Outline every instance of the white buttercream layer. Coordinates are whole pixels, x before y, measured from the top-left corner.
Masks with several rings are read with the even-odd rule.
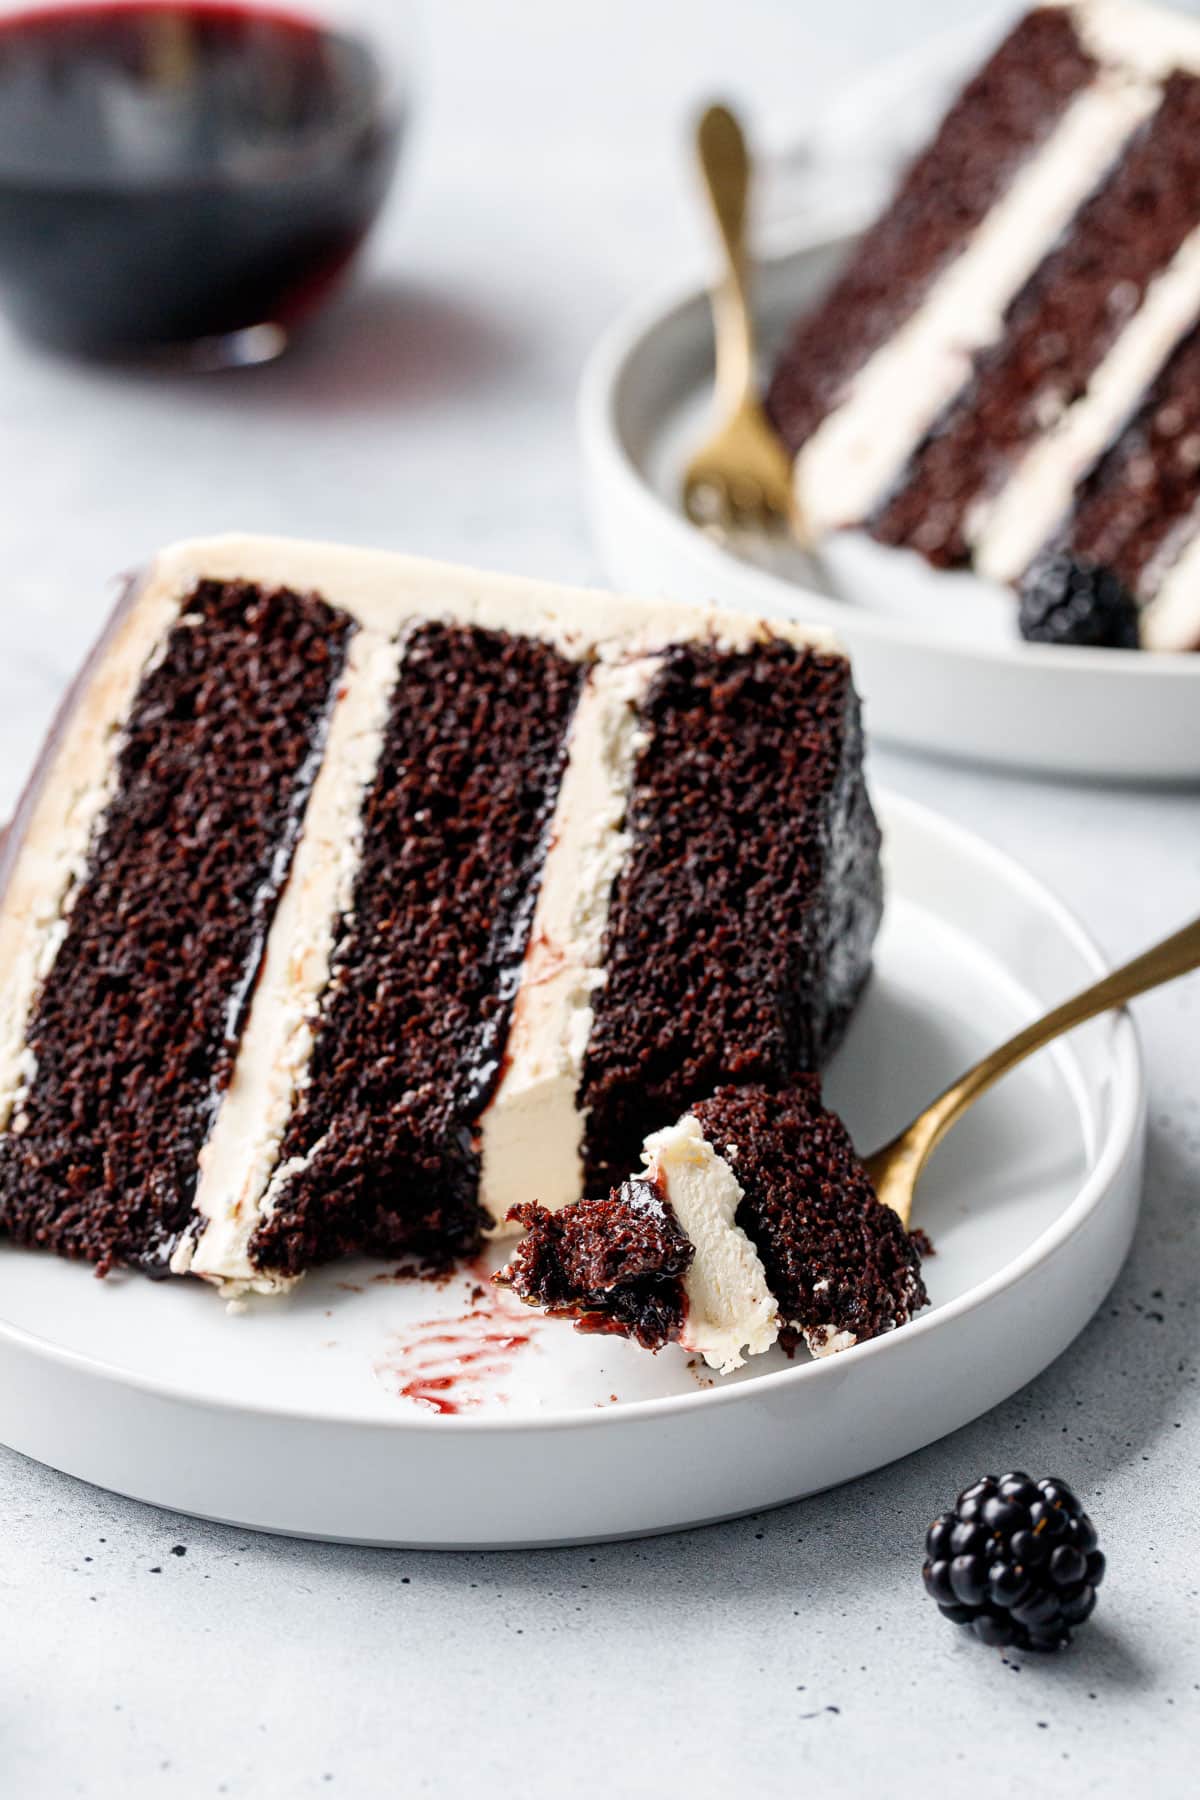
[[[554,1211],[582,1195],[585,1114],[578,1100],[583,1064],[592,1027],[594,996],[604,980],[603,947],[612,891],[629,848],[626,815],[638,754],[647,740],[639,719],[641,705],[659,662],[654,656],[596,666],[588,672],[571,724],[566,763],[549,832],[549,840],[531,929],[512,1014],[502,1077],[480,1123],[481,1201],[495,1226],[503,1229],[511,1206],[531,1199]]]
[[[19,1120],[21,1100],[37,1070],[26,1042],[28,1022],[39,990],[50,973],[67,931],[71,908],[86,870],[93,836],[115,791],[124,724],[140,683],[160,655],[181,608],[179,595],[154,592],[136,600],[100,657],[41,788],[22,838],[19,857],[0,906],[0,1132]]]
[[[1142,647],[1149,651],[1200,652],[1200,513],[1195,512],[1180,528],[1180,536],[1186,537],[1186,547],[1182,547],[1159,576],[1156,571],[1148,571],[1146,583],[1152,595],[1143,609],[1140,626]]]
[[[944,407],[970,378],[974,356],[1003,337],[1005,308],[1045,256],[1080,205],[1157,102],[1159,90],[1150,82],[1107,67],[1072,101],[1044,144],[1018,170],[1006,191],[911,316],[868,360],[851,382],[844,398],[825,418],[796,457],[795,482],[801,513],[817,535],[862,521],[881,500]]]
[[[1099,61],[1127,65],[1148,78],[1161,80],[1177,68],[1200,74],[1200,28],[1195,19],[1135,0],[1069,0],[1077,33],[1086,50]]]
[[[401,656],[397,641],[366,629],[352,635],[320,772],[312,788],[295,857],[269,933],[263,963],[230,1082],[208,1141],[200,1153],[200,1175],[194,1209],[202,1224],[181,1242],[171,1262],[174,1273],[192,1272],[227,1284],[267,1291],[288,1283],[251,1263],[248,1245],[267,1210],[264,1201],[292,1109],[307,1080],[321,1004],[329,983],[338,923],[350,907],[361,858],[363,799],[377,769]]]
[[[1200,230],[1188,235],[1169,265],[1148,285],[1142,302],[1092,376],[1084,396],[1060,414],[1059,420],[1030,446],[995,498],[973,506],[966,523],[966,535],[974,551],[975,568],[983,577],[1005,583],[1017,580],[1070,508],[1076,485],[1123,425],[1200,312]]]
[[[764,1268],[749,1238],[734,1220],[744,1193],[727,1156],[736,1156],[736,1147],[729,1146],[724,1157],[706,1138],[697,1118],[687,1114],[679,1123],[646,1138],[643,1154],[647,1175],[667,1197],[681,1228],[696,1250],[693,1263],[683,1281],[688,1311],[680,1341],[683,1348],[703,1357],[708,1366],[726,1374],[743,1365],[746,1355],[762,1354],[776,1342],[779,1330],[778,1307],[768,1287]]]
[[[148,578],[151,591],[189,592],[201,579],[236,580],[318,594],[363,627],[390,636],[407,625],[434,619],[530,637],[549,643],[571,660],[630,658],[674,643],[709,639],[722,649],[741,650],[772,639],[836,652],[836,638],[830,630],[780,618],[766,622],[749,614],[563,586],[395,554],[298,539],[231,535],[181,542],[159,553]]]

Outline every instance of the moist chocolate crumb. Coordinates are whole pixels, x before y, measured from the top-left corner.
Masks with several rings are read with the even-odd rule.
[[[408,641],[379,766],[364,808],[362,865],[334,953],[334,978],[316,1037],[307,1087],[285,1135],[281,1160],[299,1164],[251,1244],[251,1257],[264,1268],[294,1274],[324,1260],[361,1251],[383,1255],[469,1253],[479,1242],[483,1219],[478,1203],[479,1159],[471,1128],[497,1080],[581,670],[541,640],[433,622],[415,629]]]
[[[822,1105],[817,1078],[807,1078],[778,1093],[760,1087],[723,1090],[692,1109],[710,1142],[736,1147],[731,1162],[745,1193],[736,1218],[757,1249],[784,1325],[779,1342],[790,1351],[803,1336],[812,1348],[823,1347],[831,1334],[848,1333],[857,1343],[903,1324],[928,1301],[919,1268],[919,1248],[894,1212],[878,1200],[842,1122]]]
[[[352,628],[349,620],[315,596],[205,580],[194,590],[157,663],[140,683],[124,730],[114,790],[73,904],[64,941],[33,1008],[26,1039],[38,1071],[12,1128],[0,1141],[0,1228],[19,1241],[95,1262],[100,1272],[123,1263],[160,1275],[191,1211],[200,1151],[230,1074],[270,924],[313,778]]]
[[[606,979],[597,996],[580,1097],[588,1110],[586,1192],[605,1193],[636,1166],[643,1138],[725,1083],[763,1081],[776,1085],[820,1065],[837,1044],[867,976],[882,904],[878,829],[863,780],[861,715],[845,658],[772,640],[741,653],[694,643],[671,649],[647,696],[644,715],[650,739],[636,766],[629,812],[632,848],[614,889],[604,952]]]
[[[531,1304],[546,1308],[552,1315],[573,1317],[582,1331],[606,1331],[633,1338],[645,1348],[656,1350],[678,1337],[687,1314],[683,1279],[696,1254],[659,1185],[634,1177],[620,1185],[607,1199],[576,1201],[553,1214],[534,1202],[513,1208],[507,1217],[528,1230],[506,1268],[493,1278]]]

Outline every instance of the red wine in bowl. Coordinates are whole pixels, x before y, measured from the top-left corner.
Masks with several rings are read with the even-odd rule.
[[[37,8],[0,18],[0,304],[27,335],[86,354],[119,354],[228,339],[267,322],[289,328],[315,307],[348,264],[380,208],[394,169],[402,128],[403,108],[367,43],[290,13],[234,4],[162,4]]]

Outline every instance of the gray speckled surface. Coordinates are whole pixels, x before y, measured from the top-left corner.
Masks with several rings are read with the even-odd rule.
[[[1075,1346],[1031,1388],[957,1436],[850,1488],[752,1520],[637,1544],[495,1557],[376,1553],[267,1539],[164,1515],[99,1493],[0,1450],[0,1789],[15,1796],[498,1794],[822,1793],[1122,1794],[1135,1784],[1169,1797],[1193,1791],[1200,1685],[1196,1480],[1200,1446],[1196,1324],[1200,1275],[1200,983],[1193,980],[1140,1005],[1152,1089],[1150,1179],[1134,1253],[1109,1302]],[[963,15],[955,0],[844,0],[841,6],[618,0],[604,9],[446,0],[429,10],[428,109],[405,186],[338,336],[311,343],[274,369],[213,383],[148,382],[57,365],[0,340],[5,615],[0,673],[0,806],[10,803],[49,707],[97,618],[98,574],[133,564],[159,540],[238,524],[356,538],[571,578],[593,578],[573,436],[574,379],[589,341],[622,300],[699,244],[675,150],[680,110],[716,85],[756,100],[774,120],[795,121],[843,75]],[[986,833],[1052,883],[1114,954],[1134,951],[1199,909],[1200,847],[1197,795],[1117,793],[1014,780],[877,753],[876,776]],[[920,1544],[926,1520],[982,1469],[1015,1463],[1067,1475],[1092,1502],[1112,1563],[1099,1614],[1069,1657],[1046,1664],[986,1652],[943,1625],[920,1591]],[[395,6],[377,0],[354,9],[394,29]]]

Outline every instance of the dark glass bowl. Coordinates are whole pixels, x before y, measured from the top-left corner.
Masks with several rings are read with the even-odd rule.
[[[317,306],[350,262],[379,211],[394,171],[404,120],[404,99],[366,42],[289,12],[238,4],[144,2],[131,5],[93,4],[31,9],[0,18],[0,302],[22,332],[59,348],[91,355],[165,354],[209,362],[256,360],[279,351],[293,327]]]

